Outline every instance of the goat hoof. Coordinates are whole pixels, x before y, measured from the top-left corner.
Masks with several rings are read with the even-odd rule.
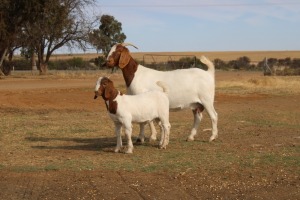
[[[187,142],[192,141],[194,141],[194,137],[188,137],[186,140]]]
[[[137,138],[136,143],[137,144],[143,144],[144,143],[144,139]]]
[[[115,149],[114,151],[115,153],[119,153],[120,151],[120,149]]]
[[[158,141],[157,140],[157,138],[154,138],[150,137],[149,141],[150,143]]]
[[[128,154],[132,154],[133,152],[133,148],[131,147],[132,148],[127,148],[127,150],[123,153]]]
[[[132,154],[133,153],[132,150],[129,150],[125,151],[125,154]]]
[[[211,136],[209,140],[209,142],[211,142],[217,139],[218,136]]]
[[[166,146],[159,145],[159,149],[166,149]]]

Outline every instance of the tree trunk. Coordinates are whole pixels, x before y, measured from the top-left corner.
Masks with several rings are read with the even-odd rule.
[[[35,54],[36,53],[32,52],[31,59],[31,63],[32,69],[33,71],[37,70],[37,68],[35,58]]]
[[[40,75],[46,75],[48,71],[48,67],[47,63],[43,62],[39,64],[41,65],[39,67],[40,73]]]
[[[3,62],[6,56],[8,48],[4,48],[6,49],[2,50],[0,56],[1,56],[0,59],[0,76],[5,76],[5,75],[2,70],[2,68]]]
[[[38,49],[38,68],[41,76],[42,75],[46,75],[48,70],[48,61],[47,63],[44,59],[44,48],[43,48],[39,46],[37,49]]]

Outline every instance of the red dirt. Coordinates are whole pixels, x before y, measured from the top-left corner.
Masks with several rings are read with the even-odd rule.
[[[21,153],[1,151],[0,156],[0,199],[300,199],[300,191],[299,166],[288,167],[272,165],[259,165],[258,167],[248,168],[234,164],[229,167],[224,166],[223,170],[215,170],[199,166],[192,170],[188,168],[180,172],[168,171],[148,172],[106,169],[99,168],[92,170],[74,170],[62,169],[50,171],[16,171],[5,168],[1,169],[1,163],[6,162],[14,163],[14,159],[24,163],[28,161],[33,162],[44,157],[45,161],[53,159],[66,159],[79,157],[83,155],[100,159],[103,154],[111,154],[113,146],[104,147],[99,151],[98,147],[90,146],[90,147],[78,149],[61,148],[40,150],[32,148],[30,155],[24,157]],[[249,119],[256,118],[262,121],[265,117],[277,119],[284,116],[280,112],[288,110],[294,112],[298,108],[297,121],[299,121],[299,108],[300,96],[275,96],[262,94],[232,95],[219,92],[216,95],[216,109],[219,115],[219,139],[207,148],[217,151],[212,153],[223,152],[227,151],[238,157],[247,156],[247,152],[272,152],[285,153],[284,148],[298,148],[299,154],[299,139],[300,131],[291,127],[284,128],[271,125],[267,128],[256,127],[248,124],[238,117],[240,113],[244,113]],[[99,101],[93,101],[93,87],[96,79],[51,79],[7,78],[0,81],[0,107],[3,111],[0,114],[6,114],[11,109],[25,110],[53,109],[65,112],[69,110],[83,110],[89,112],[99,112],[94,109],[99,107]],[[201,133],[194,143],[198,145],[209,145],[202,140],[208,140],[209,134]],[[191,112],[184,111],[171,114],[171,120],[176,121],[184,114]],[[172,138],[182,137],[174,125]],[[229,114],[237,114],[237,121],[227,121]],[[136,147],[133,156],[142,156],[137,153],[143,149]],[[178,147],[174,144],[170,144],[169,152]],[[68,146],[72,141],[66,139],[62,145]],[[122,78],[118,76],[119,85],[123,85]],[[226,73],[224,79],[232,77]],[[149,151],[159,151],[152,147]],[[200,125],[200,129],[208,128]],[[190,120],[188,120],[188,127],[190,127]],[[222,79],[221,74],[217,78]],[[269,109],[273,112],[268,114]],[[104,109],[103,104],[100,109]],[[277,117],[274,113],[278,113]]]

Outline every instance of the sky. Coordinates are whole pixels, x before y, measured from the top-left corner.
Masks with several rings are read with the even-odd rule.
[[[127,37],[126,41],[136,45],[139,49],[135,51],[132,47],[131,51],[152,52],[222,51],[245,51],[268,50],[300,50],[300,0],[183,0],[96,0],[97,6],[93,7],[93,12],[99,15],[105,14],[114,16],[116,20],[122,23],[122,30]]]

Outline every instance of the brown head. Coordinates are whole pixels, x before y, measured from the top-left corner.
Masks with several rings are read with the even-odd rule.
[[[121,44],[117,44],[112,47],[107,58],[107,60],[104,66],[113,67],[118,66],[122,71],[125,82],[127,87],[129,87],[134,77],[134,75],[138,67],[138,65],[136,61],[132,58],[129,51],[126,47],[127,46],[132,46],[136,48],[138,48],[129,43],[123,43]]]
[[[130,62],[131,58],[132,58],[128,49],[126,46],[132,46],[136,48],[138,48],[137,47],[129,43],[120,43],[122,44],[117,44],[112,47],[107,57],[106,63],[104,65],[108,67],[113,67],[117,66],[122,69]]]
[[[115,99],[118,94],[118,92],[116,88],[115,88],[113,83],[109,78],[105,77],[101,77],[97,80],[95,90],[95,94],[94,98],[95,100],[98,96],[102,96],[102,97],[105,101],[110,100],[111,100]]]

